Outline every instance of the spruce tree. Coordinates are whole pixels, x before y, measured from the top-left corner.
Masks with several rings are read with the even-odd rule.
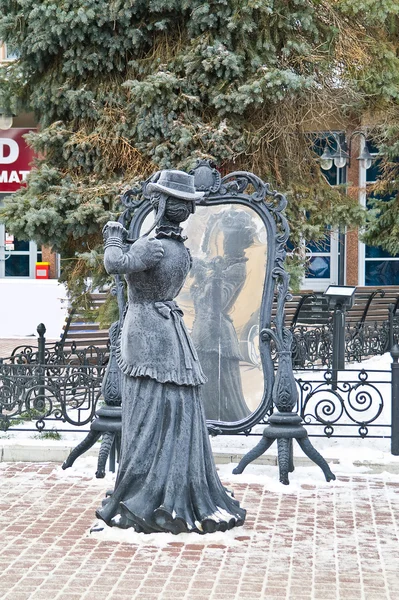
[[[326,184],[316,161],[309,132],[323,130],[330,121],[343,129],[367,110],[380,110],[398,101],[399,63],[396,51],[398,3],[387,0],[77,0],[52,1],[20,0],[0,0],[0,38],[20,51],[20,59],[0,69],[0,104],[16,112],[33,109],[41,129],[29,135],[29,142],[39,157],[26,187],[8,199],[0,215],[14,235],[50,246],[61,253],[64,277],[73,293],[83,289],[85,276],[101,269],[101,226],[120,212],[119,194],[159,168],[192,168],[196,158],[211,158],[223,170],[240,169],[252,171],[288,195],[294,245],[302,239],[317,240],[324,236],[326,225],[359,225],[363,216],[356,200]]]

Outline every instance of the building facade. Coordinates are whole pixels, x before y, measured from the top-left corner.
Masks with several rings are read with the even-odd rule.
[[[303,283],[303,288],[324,291],[329,284],[364,286],[376,286],[399,285],[399,256],[394,256],[380,248],[366,245],[361,240],[361,233],[356,229],[345,231],[331,231],[325,244],[314,248],[311,244],[307,250],[308,260],[307,276]],[[325,165],[324,174],[331,185],[347,184],[347,193],[358,200],[359,204],[367,209],[372,195],[370,188],[377,180],[380,174],[380,162],[378,156],[378,149],[367,136],[367,127],[352,131],[326,132],[325,137],[333,135],[335,142],[332,146],[332,159]]]
[[[36,124],[33,115],[27,113],[19,115],[5,115],[0,106],[0,207],[7,195],[14,193],[24,184],[31,169],[32,162],[34,158],[32,150],[28,146],[23,136],[36,128]],[[49,274],[51,279],[57,279],[59,275],[59,258],[48,249],[39,247],[32,241],[17,240],[13,235],[6,231],[4,224],[0,223],[0,278],[19,278],[36,279],[36,262],[48,262],[50,267]],[[8,62],[17,59],[17,54],[8,50],[7,45],[0,42],[0,62]]]
[[[46,326],[48,338],[58,339],[61,334],[68,307],[65,287],[58,283],[59,271],[59,257],[48,248],[40,247],[33,241],[20,240],[7,231],[5,224],[0,222],[0,337],[24,337],[36,335],[36,326],[42,321]],[[34,156],[24,137],[28,132],[37,129],[33,114],[8,115],[0,106],[0,207],[8,195],[15,193],[25,183],[31,169]],[[8,62],[17,59],[17,54],[9,50],[6,45],[0,43],[0,62]],[[49,279],[37,279],[41,267],[36,263],[44,263],[49,265]]]

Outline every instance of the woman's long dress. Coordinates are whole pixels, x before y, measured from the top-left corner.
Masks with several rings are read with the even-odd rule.
[[[103,503],[96,515],[107,523],[121,527],[133,527],[136,531],[148,533],[165,531],[174,533],[187,532],[206,533],[242,525],[245,518],[245,511],[225,489],[219,479],[213,459],[201,399],[201,385],[205,380],[194,348],[182,319],[182,313],[173,299],[180,291],[190,267],[190,256],[179,236],[170,237],[161,233],[164,254],[162,259],[152,268],[138,270],[135,260],[135,243],[127,253],[118,248],[109,248],[108,265],[114,262],[119,272],[126,273],[129,303],[123,326],[117,361],[123,373],[122,396],[122,436],[120,462],[114,491]]]

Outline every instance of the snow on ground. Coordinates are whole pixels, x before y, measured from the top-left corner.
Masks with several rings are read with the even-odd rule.
[[[237,466],[237,462],[217,464],[217,469],[220,477],[223,481],[232,485],[237,484],[255,484],[264,485],[268,491],[281,494],[289,494],[299,491],[304,484],[311,484],[319,488],[326,489],[332,486],[346,486],[349,482],[340,480],[340,477],[347,477],[353,475],[368,475],[373,476],[367,464],[363,465],[356,465],[349,454],[345,460],[330,465],[334,473],[337,477],[337,481],[326,482],[321,470],[317,465],[296,466],[294,472],[289,475],[290,485],[286,486],[280,483],[278,477],[278,467],[274,465],[251,464],[247,466],[243,473],[239,475],[233,474],[233,469]],[[97,459],[93,457],[82,457],[71,467],[63,471],[60,465],[55,467],[52,473],[53,478],[58,481],[71,483],[84,480],[88,485],[105,489],[112,488],[115,480],[115,474],[107,471],[105,478],[101,479],[94,478],[97,467]],[[399,473],[390,473],[382,470],[378,475],[391,480],[399,480]],[[29,477],[34,475],[29,472],[23,475]],[[393,457],[396,461],[399,465],[399,457]]]
[[[308,496],[317,491],[318,496],[334,491],[335,494],[339,494],[340,502],[350,505],[353,500],[353,483],[350,476],[357,475],[373,478],[375,474],[368,473],[367,467],[357,467],[348,459],[338,465],[332,465],[337,481],[326,482],[320,469],[316,466],[297,467],[290,477],[290,486],[281,485],[278,479],[278,467],[269,465],[249,465],[242,475],[233,475],[232,470],[237,464],[225,464],[217,466],[220,478],[229,490],[234,490],[235,486],[247,484],[262,486],[265,491],[281,498],[285,495],[295,495]],[[259,544],[265,535],[246,525],[229,531],[203,535],[194,533],[174,535],[165,533],[153,534],[140,534],[133,531],[109,527],[100,521],[94,521],[85,536],[104,541],[115,541],[144,546],[164,547],[171,543],[184,543],[204,545],[213,544],[223,544],[223,546],[239,546],[243,540],[250,539]],[[93,458],[79,460],[70,470],[62,471],[61,467],[56,467],[51,475],[56,481],[73,483],[84,480],[85,485],[105,489],[112,488],[115,476],[109,472],[104,480],[96,480],[94,476],[97,461]],[[399,474],[381,472],[377,478],[392,482],[399,482]],[[389,494],[392,501],[397,501],[397,491],[385,489],[384,494]],[[24,477],[33,477],[33,473],[25,473]],[[357,501],[361,500],[358,492]]]
[[[216,532],[202,535],[194,532],[190,533],[181,533],[177,536],[170,533],[159,533],[151,534],[137,533],[131,529],[119,529],[114,527],[110,527],[100,521],[95,521],[86,536],[92,538],[102,541],[112,541],[132,544],[140,546],[149,546],[161,548],[165,547],[172,543],[187,544],[195,544],[203,546],[210,544],[221,544],[224,546],[239,546],[242,540],[238,539],[245,537],[245,539],[252,537],[253,532],[247,530],[243,527],[235,528],[229,531],[223,532]]]

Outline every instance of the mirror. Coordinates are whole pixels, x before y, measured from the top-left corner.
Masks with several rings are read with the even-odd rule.
[[[183,234],[187,237],[186,245],[192,255],[192,268],[176,301],[184,312],[184,321],[191,334],[203,370],[208,380],[202,387],[202,393],[206,418],[213,421],[234,422],[243,420],[259,408],[264,395],[264,379],[259,348],[259,322],[267,259],[267,235],[264,222],[254,210],[246,205],[227,203],[209,206],[198,206],[196,212],[184,224]],[[153,218],[151,213],[144,221],[141,227],[140,235],[150,228]]]

